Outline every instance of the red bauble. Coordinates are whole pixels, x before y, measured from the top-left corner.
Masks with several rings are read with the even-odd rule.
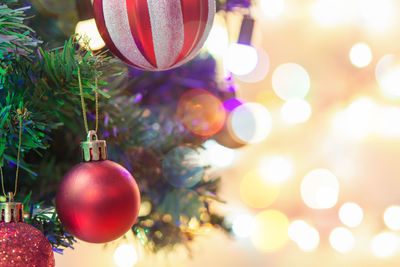
[[[99,160],[80,163],[70,170],[64,177],[59,186],[56,197],[56,206],[57,212],[61,221],[64,226],[71,234],[84,241],[94,243],[102,243],[114,240],[126,233],[134,224],[138,215],[140,204],[140,193],[137,185],[131,174],[122,166],[114,162],[107,160]]]
[[[45,236],[37,229],[25,223],[19,222],[2,222],[0,225],[0,266],[15,267],[51,267],[55,266],[55,260],[51,245]]]
[[[100,33],[108,48],[119,58],[129,64],[139,69],[157,71],[170,69],[181,65],[187,62],[197,55],[206,40],[214,19],[215,9],[215,0],[126,0],[122,1],[112,0],[94,0],[93,4],[96,23]]]

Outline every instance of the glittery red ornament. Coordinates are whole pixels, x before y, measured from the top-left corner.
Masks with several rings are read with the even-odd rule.
[[[197,55],[204,44],[211,29],[215,12],[215,0],[126,0],[122,1],[114,0],[94,0],[93,4],[96,23],[102,37],[111,52],[125,62],[139,69],[157,71],[174,68],[186,63]]]
[[[21,203],[8,202],[6,203],[0,203],[1,216],[0,223],[0,266],[11,267],[51,267],[55,266],[55,260],[51,245],[42,232],[32,226],[22,222],[23,220],[22,211],[23,207]]]
[[[140,193],[134,178],[124,167],[112,161],[106,160],[106,152],[105,141],[100,140],[93,133],[89,133],[88,142],[83,142],[82,146],[84,153],[84,158],[87,162],[80,163],[71,169],[63,178],[58,188],[56,198],[56,209],[60,219],[65,228],[74,236],[84,241],[94,243],[104,243],[117,239],[128,231],[133,225],[137,218],[140,205]],[[94,135],[96,140],[92,140]]]
[[[55,260],[51,245],[45,236],[37,229],[25,223],[0,223],[0,266],[15,267],[50,267],[55,266]]]

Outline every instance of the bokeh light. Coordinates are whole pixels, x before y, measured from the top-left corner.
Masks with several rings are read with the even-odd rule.
[[[394,98],[396,99],[400,97],[400,63],[397,57],[393,54],[388,54],[381,58],[376,66],[375,73],[376,78],[383,93],[386,97],[390,98]]]
[[[399,87],[400,83],[400,65],[389,70],[388,72],[384,74],[380,80],[380,85],[384,94],[391,98],[396,98],[400,97],[400,91]]]
[[[225,147],[219,144],[214,140],[207,140],[203,145],[205,149],[203,153],[202,153],[204,157],[204,161],[209,162],[211,166],[215,167],[216,168],[222,168],[227,167],[233,164],[237,158],[237,152],[236,150]]]
[[[300,239],[304,229],[310,226],[305,221],[301,220],[296,220],[292,222],[291,222],[289,227],[288,229],[288,233],[289,237],[292,241],[296,242]]]
[[[342,223],[347,226],[350,227],[356,227],[360,225],[363,219],[364,215],[362,208],[357,204],[352,202],[347,202],[340,207],[339,212],[339,217]]]
[[[399,137],[400,135],[400,108],[396,107],[383,107],[378,126],[378,132],[384,137]]]
[[[234,217],[232,224],[232,230],[235,235],[236,236],[244,238],[244,237],[248,237],[254,232],[256,225],[255,219],[250,215],[248,214],[240,214]]]
[[[269,71],[270,67],[270,60],[268,54],[261,48],[257,48],[258,57],[259,57],[257,64],[253,71],[252,71],[246,75],[236,75],[239,80],[249,83],[255,83],[260,81],[264,79],[267,75]]]
[[[302,99],[292,99],[285,102],[286,103],[282,106],[281,113],[281,117],[283,121],[289,124],[296,124],[305,122],[310,118],[312,110],[310,104],[306,101]]]
[[[114,260],[116,264],[120,267],[132,267],[137,263],[138,259],[138,255],[133,245],[129,244],[121,244],[115,251],[113,257],[114,255]]]
[[[143,217],[149,215],[152,209],[152,205],[151,202],[147,201],[142,201],[140,204],[139,217]]]
[[[336,203],[338,199],[339,189],[339,185],[338,181],[336,177],[333,173],[326,169],[316,169],[308,173],[304,178],[301,185],[301,195],[303,200],[308,207],[315,209],[325,209],[332,208]]]
[[[176,112],[177,117],[186,128],[193,133],[200,136],[210,136],[219,132],[225,124],[226,116],[226,111],[221,101],[217,97],[205,90],[201,89],[191,89],[182,95],[179,100]]]
[[[286,63],[281,65],[275,70],[273,74],[272,81],[273,88],[275,92],[278,96],[284,100],[303,98],[306,96],[310,89],[310,79],[308,74],[306,70],[301,66],[297,64],[293,63]]]
[[[79,44],[82,46],[88,45],[90,50],[96,51],[102,48],[106,45],[105,44],[97,28],[96,23],[94,18],[87,20],[78,22],[75,29],[75,33],[77,34],[77,38],[79,38]]]
[[[204,174],[204,167],[205,165],[201,158],[200,153],[188,147],[181,146],[173,149],[166,154],[162,163],[162,167],[163,175],[168,181],[172,185],[176,187],[183,187],[190,188],[196,185],[200,181]]]
[[[257,50],[253,46],[249,45],[241,44],[237,43],[233,43],[229,45],[229,46],[224,56],[223,61],[224,67],[234,74],[240,76],[247,75],[254,71],[258,63],[259,59]]]
[[[331,233],[330,232],[329,240],[332,247],[333,248],[337,251],[344,254],[350,252],[353,248],[355,243],[355,239],[351,231],[346,228],[342,227],[338,227],[334,229],[333,229]]]
[[[228,33],[226,27],[222,26],[221,24],[215,23],[214,24],[205,43],[205,46],[210,53],[214,56],[218,57],[222,57],[226,51],[229,45],[229,38]]]
[[[384,213],[384,221],[387,227],[392,230],[397,231],[399,231],[400,229],[400,206],[395,205],[387,208]]]
[[[394,255],[397,252],[399,244],[399,240],[397,235],[393,233],[389,232],[384,232],[377,235],[371,240],[370,247],[372,252],[376,257],[383,258],[387,258]]]
[[[279,194],[280,190],[278,186],[274,184],[268,183],[261,177],[259,173],[255,171],[251,171],[245,175],[240,184],[240,194],[242,199],[244,203],[253,208],[265,208],[271,205],[277,198]]]
[[[375,102],[371,98],[363,97],[356,100],[348,106],[345,110],[337,112],[334,117],[332,122],[333,129],[335,133],[343,137],[353,140],[360,140],[370,135],[374,132],[374,120],[376,120],[377,113],[379,115],[378,107]]]
[[[351,49],[349,55],[351,63],[355,66],[359,68],[361,68],[365,67],[369,65],[372,59],[372,52],[368,44],[364,43],[356,43]]]
[[[375,69],[375,76],[378,82],[380,82],[383,77],[388,70],[392,65],[396,58],[394,54],[386,54],[388,55],[384,55],[378,62]]]
[[[285,7],[285,1],[283,0],[259,0],[259,2],[261,9],[266,16],[270,18],[276,18],[280,16],[283,12]]]
[[[231,129],[238,139],[246,143],[255,143],[263,141],[269,134],[271,130],[272,126],[272,118],[270,113],[265,107],[260,104],[254,103],[246,103],[234,109],[231,115]]]
[[[311,7],[311,14],[316,24],[322,27],[331,27],[345,23],[350,21],[352,14],[351,1],[341,0],[317,0]]]
[[[275,210],[268,210],[260,212],[255,218],[256,226],[254,233],[251,238],[252,242],[257,249],[264,252],[272,252],[276,251],[280,249],[287,243],[288,239],[288,232],[289,222],[286,216],[282,212]]]
[[[262,177],[268,182],[277,184],[282,183],[286,181],[292,177],[294,171],[293,162],[291,159],[280,156],[274,156],[272,157],[265,157],[261,159],[259,166],[259,170]]]
[[[301,250],[309,252],[314,250],[318,247],[320,239],[319,234],[319,232],[313,227],[306,222],[302,220],[294,220],[290,225],[288,229],[288,234],[290,239],[296,243]]]
[[[372,0],[365,0],[359,1],[360,5],[359,7],[360,13],[361,23],[365,28],[365,29],[374,33],[380,33],[384,32],[388,30],[395,24],[397,15],[396,12],[396,8],[393,0],[378,0],[380,1]]]

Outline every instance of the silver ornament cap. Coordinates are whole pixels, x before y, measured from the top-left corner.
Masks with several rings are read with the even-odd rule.
[[[14,195],[10,191],[8,194],[8,202],[4,202],[0,203],[1,216],[0,221],[1,223],[5,223],[16,222],[14,223],[22,222],[24,221],[23,212],[23,205],[22,203],[14,202],[13,199]]]
[[[91,130],[88,133],[87,137],[87,141],[83,142],[82,141],[80,145],[81,147],[83,160],[84,162],[97,161],[106,160],[107,158],[107,150],[106,141],[104,140],[98,140],[98,137],[95,131]]]

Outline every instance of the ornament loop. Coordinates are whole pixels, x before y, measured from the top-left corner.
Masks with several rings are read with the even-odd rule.
[[[1,214],[0,221],[2,223],[19,222],[23,222],[23,205],[22,203],[14,202],[14,195],[12,192],[8,192],[8,202],[6,202],[0,203],[0,210]]]
[[[98,137],[96,132],[92,130],[90,130],[89,132],[88,130],[87,141],[85,142],[81,142],[81,147],[82,151],[83,161],[87,162],[90,161],[95,161],[106,160],[107,158],[107,152],[106,141],[102,140],[98,140]]]
[[[12,192],[8,192],[8,202],[13,202],[14,200],[14,194]]]
[[[88,133],[87,138],[87,142],[94,141],[98,141],[98,137],[96,132],[92,130],[91,129]]]

